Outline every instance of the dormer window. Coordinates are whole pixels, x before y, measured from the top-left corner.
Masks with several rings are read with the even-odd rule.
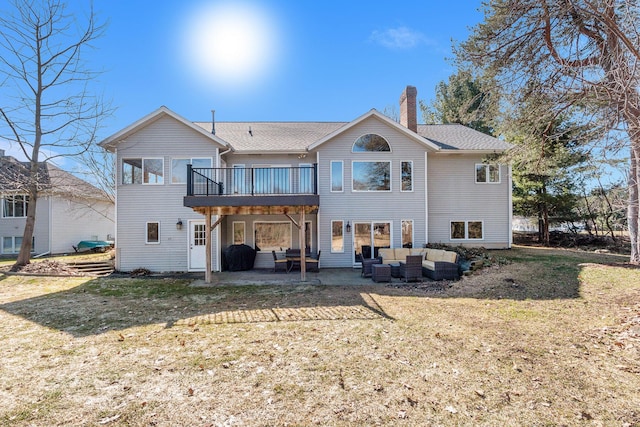
[[[359,137],[354,143],[352,148],[352,152],[390,152],[391,150],[389,144],[385,138],[377,134],[366,134]]]

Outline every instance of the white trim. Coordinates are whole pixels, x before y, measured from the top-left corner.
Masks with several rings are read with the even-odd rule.
[[[383,136],[377,133],[368,132],[370,133],[365,133],[356,138],[352,144],[351,149],[351,153],[353,154],[357,154],[378,153],[376,154],[383,153],[392,153],[393,149],[392,151],[391,145],[387,139]],[[359,140],[363,137],[368,135],[374,135],[379,137],[383,139],[387,145],[389,149],[388,151],[354,151],[355,143],[359,141]]]
[[[156,245],[160,244],[161,239],[160,234],[160,221],[146,221],[145,224],[145,244],[152,245]],[[149,224],[157,224],[158,240],[159,241],[150,241],[148,240],[149,234]]]
[[[0,198],[2,214],[2,219],[22,219],[27,218],[27,213],[29,201],[28,200],[29,195],[25,193],[18,193],[14,194],[5,194]],[[14,197],[21,196],[23,197],[22,204],[24,208],[24,216],[6,216],[5,204],[7,197],[16,198]],[[15,214],[15,203],[16,205],[15,198],[12,202],[14,209]]]
[[[252,223],[254,243],[254,248],[258,246],[257,241],[256,224],[258,223],[262,224],[269,223],[277,223],[288,224],[289,226],[290,242],[289,240],[288,248],[292,248],[293,240],[293,228],[292,230],[293,224],[289,221],[274,221],[254,220]],[[263,250],[261,247],[259,253],[268,253],[273,249]],[[282,248],[283,250],[287,248]]]
[[[353,266],[358,266],[362,263],[356,263],[355,258],[355,250],[356,246],[355,238],[356,224],[370,224],[370,242],[372,243],[374,240],[374,224],[389,224],[389,237],[390,247],[393,247],[394,235],[394,222],[391,220],[356,220],[351,221],[351,225],[352,229],[351,234],[351,241],[352,245],[350,253],[351,251],[352,262]],[[376,247],[372,246],[372,256],[374,255]]]
[[[406,222],[411,222],[411,244],[413,249],[415,241],[415,236],[414,229],[415,223],[414,219],[401,219],[400,224],[401,222],[401,231],[400,235],[401,239],[400,243],[400,247],[404,248],[403,235],[403,224]]]
[[[414,192],[414,182],[415,184],[414,177],[414,164],[413,160],[401,160],[400,175],[400,192],[404,192],[409,193]],[[411,189],[409,190],[404,190],[403,187],[403,163],[409,163],[411,172],[410,176],[411,180]]]
[[[246,244],[246,222],[244,221],[233,221],[232,224],[232,244]],[[235,232],[236,224],[242,224],[243,226],[243,241],[240,243],[236,243],[235,240]]]
[[[484,220],[450,220],[449,233],[449,237],[450,241],[481,241],[485,240],[484,224]],[[453,238],[451,234],[451,224],[454,222],[464,223],[464,230],[465,238]],[[481,223],[482,238],[470,238],[468,230],[469,228],[468,224],[473,222],[477,222]]]
[[[508,189],[507,187],[508,195],[508,239],[508,248],[511,249],[513,242],[513,233],[512,229],[513,225],[513,201],[512,190],[513,186],[512,177],[512,166],[510,163],[508,166]]]
[[[160,108],[143,117],[97,144],[109,151],[115,152],[117,144],[123,141],[129,136],[136,133],[143,128],[165,116],[170,117],[183,124],[194,131],[204,136],[223,147],[228,148],[232,148],[229,144],[215,135],[207,131],[203,128],[186,119],[162,105]]]
[[[424,180],[425,202],[425,238],[424,242],[429,244],[429,200],[428,193],[429,195],[428,188],[429,183],[428,180],[428,154],[425,150],[424,157],[425,166],[424,169]]]
[[[311,150],[315,149],[324,143],[354,127],[358,124],[371,117],[375,118],[400,132],[411,139],[428,148],[435,151],[439,151],[440,147],[429,140],[423,137],[394,121],[372,108],[370,111],[360,116],[354,120],[321,138],[309,146],[307,150]]]
[[[165,161],[164,157],[143,157],[142,160],[142,185],[164,185],[165,183],[165,171],[164,169],[165,165]],[[161,183],[153,182],[149,182],[145,183],[145,161],[148,160],[161,160],[162,162],[162,181]]]
[[[331,220],[330,223],[331,223],[330,244],[330,253],[345,253],[345,233],[346,235],[345,226],[345,221],[343,220]],[[341,231],[342,229],[342,250],[340,251],[334,251],[333,248],[333,223],[335,222],[341,222],[342,224]]]
[[[501,165],[496,164],[475,163],[474,168],[474,180],[475,184],[485,185],[486,184],[493,185],[497,184],[501,184]],[[498,181],[490,181],[490,166],[496,166],[498,171]],[[478,181],[478,166],[482,166],[485,167],[485,171],[486,181]]]
[[[344,162],[341,160],[331,160],[330,163],[329,184],[329,188],[331,193],[344,193]],[[336,163],[340,163],[341,165],[341,189],[339,190],[333,190],[333,164]]]
[[[388,193],[393,191],[393,187],[392,182],[393,184],[392,161],[390,160],[381,160],[377,161],[373,160],[352,160],[351,165],[351,192],[364,193]],[[354,189],[354,163],[389,163],[389,190],[358,190]]]
[[[211,157],[170,157],[170,163],[169,167],[170,171],[169,184],[172,185],[186,185],[187,181],[181,182],[173,182],[173,160],[187,160],[188,164],[193,164],[193,160],[204,160],[206,159],[211,160],[210,167],[214,167],[214,159]]]

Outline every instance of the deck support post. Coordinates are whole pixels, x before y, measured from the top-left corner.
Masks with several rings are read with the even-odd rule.
[[[302,282],[306,281],[306,254],[305,237],[306,233],[305,212],[305,206],[302,206],[300,215],[299,236],[300,257],[301,279]]]

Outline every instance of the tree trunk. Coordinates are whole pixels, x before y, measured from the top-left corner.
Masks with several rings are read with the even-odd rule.
[[[36,206],[38,194],[37,183],[34,178],[38,176],[37,172],[38,164],[35,165],[36,172],[34,173],[32,165],[31,177],[30,180],[32,181],[29,185],[26,223],[24,228],[20,250],[16,262],[12,267],[12,271],[17,271],[22,267],[30,263],[33,236],[36,216]]]
[[[640,160],[640,134],[637,132],[630,132],[632,142],[631,145],[629,179],[628,188],[629,186],[628,221],[629,236],[631,244],[630,264],[640,264],[640,243],[638,234],[640,222],[639,198],[640,194],[638,186],[640,179],[640,172],[639,168]]]

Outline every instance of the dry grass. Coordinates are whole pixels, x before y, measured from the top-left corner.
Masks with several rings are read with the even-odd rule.
[[[615,264],[621,258],[575,252],[520,248],[499,255],[516,261],[472,276],[443,289],[381,286],[222,286],[214,288],[190,288],[185,281],[166,279],[72,279],[0,276],[0,425],[159,425],[577,425],[640,426],[640,270]]]

